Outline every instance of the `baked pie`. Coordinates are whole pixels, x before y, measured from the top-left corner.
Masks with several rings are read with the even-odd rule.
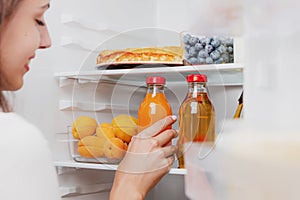
[[[163,47],[156,47],[134,48],[129,48],[121,50],[102,50],[97,58],[97,64],[110,63],[116,63],[137,62],[152,62],[163,63],[167,62],[169,63],[176,62],[174,63],[182,62],[183,60],[183,50],[181,47],[177,46],[167,46]]]

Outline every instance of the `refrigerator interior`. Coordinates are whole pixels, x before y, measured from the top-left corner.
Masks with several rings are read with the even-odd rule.
[[[50,10],[46,13],[46,18],[52,40],[52,47],[47,50],[41,50],[37,52],[37,58],[32,62],[30,72],[25,78],[25,85],[16,95],[15,110],[42,130],[52,150],[60,184],[60,189],[63,199],[108,199],[109,192],[116,167],[112,165],[81,163],[76,162],[71,158],[67,130],[77,116],[88,115],[97,119],[98,123],[111,121],[112,117],[118,114],[129,114],[137,117],[137,109],[145,94],[145,76],[159,74],[167,77],[166,95],[173,109],[173,113],[177,115],[180,104],[187,93],[187,86],[185,80],[185,75],[198,71],[191,68],[177,68],[124,70],[119,73],[113,71],[103,74],[101,70],[96,70],[96,58],[100,51],[106,49],[114,49],[130,47],[180,45],[179,32],[188,31],[195,34],[206,34],[207,27],[201,28],[197,15],[196,5],[200,6],[199,1],[191,0],[184,2],[178,0],[152,1],[89,0],[84,2],[77,0],[68,0],[62,1],[52,0]],[[239,97],[243,88],[243,65],[239,63],[242,59],[242,49],[236,42],[235,47],[235,63],[224,66],[220,65],[204,66],[199,72],[208,74],[209,82],[208,86],[211,99],[215,107],[217,115],[217,132],[221,132],[226,119],[232,118],[237,107]],[[184,178],[185,170],[177,170],[177,161],[175,161],[173,168],[149,194],[146,199],[186,199],[184,192]],[[236,41],[243,41],[237,37]],[[173,127],[177,129],[177,122]]]

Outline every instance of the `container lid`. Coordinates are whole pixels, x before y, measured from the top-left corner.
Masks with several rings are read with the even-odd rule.
[[[203,74],[192,74],[188,75],[186,79],[188,83],[189,82],[207,82],[207,76]]]
[[[149,84],[163,84],[163,86],[166,82],[166,79],[164,77],[156,76],[151,76],[146,78],[146,83]]]

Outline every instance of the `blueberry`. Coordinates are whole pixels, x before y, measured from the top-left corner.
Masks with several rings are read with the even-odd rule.
[[[229,46],[228,48],[227,46],[227,50],[229,53],[233,53],[233,47]]]
[[[205,49],[208,54],[212,52],[214,48],[213,47],[212,45],[207,45],[206,44]]]
[[[195,46],[195,49],[199,51],[199,50],[203,49],[203,45],[202,47],[201,43],[198,42]]]
[[[201,42],[202,46],[205,46],[206,44],[206,38],[204,37],[200,39],[200,44]]]
[[[198,54],[198,58],[205,58],[209,56],[209,54],[203,49],[201,50],[200,50]]]
[[[221,57],[225,63],[228,63],[230,58],[229,59],[229,54],[226,53],[221,56]]]
[[[234,56],[235,55],[231,54],[229,56],[229,63],[234,63]]]
[[[206,59],[204,58],[199,58],[198,56],[197,63],[201,64],[205,64],[206,63]]]
[[[184,47],[186,52],[189,52],[189,49],[192,47],[188,44],[185,44]]]
[[[189,41],[189,42],[191,46],[195,46],[199,41],[199,38],[195,37],[191,37]]]
[[[226,38],[224,37],[220,37],[219,41],[220,39],[220,42],[221,46],[223,44],[224,46],[226,42]]]
[[[229,46],[233,47],[233,38],[227,38],[224,40],[224,44],[227,46]]]
[[[206,59],[206,63],[209,64],[213,64],[214,62],[212,58],[211,57],[207,57]]]
[[[189,34],[186,34],[183,36],[183,40],[184,44],[189,44],[190,38],[193,37]]]
[[[214,60],[215,60],[219,59],[221,55],[219,51],[218,50],[214,50],[216,51],[211,52],[210,57]]]
[[[190,58],[190,53],[189,55],[186,51],[184,54],[184,58],[186,58],[186,59]]]
[[[222,64],[224,62],[223,58],[219,58],[219,59],[213,62],[216,64]]]
[[[208,45],[210,44],[211,40],[211,38],[207,37],[205,39],[205,44]]]
[[[220,45],[217,49],[217,51],[221,54],[225,53],[227,50],[225,46],[224,45]]]
[[[190,56],[192,57],[197,55],[198,51],[196,51],[195,47],[191,46],[193,47],[190,47],[189,52]]]
[[[191,58],[189,58],[188,61],[190,64],[197,64],[197,58],[193,57]]]
[[[215,38],[211,41],[211,45],[215,48],[219,47],[221,43],[219,39]]]

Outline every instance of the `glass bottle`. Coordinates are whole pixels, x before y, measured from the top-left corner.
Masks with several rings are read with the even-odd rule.
[[[207,76],[203,74],[192,74],[187,76],[188,92],[185,98],[180,107],[179,112],[179,138],[177,143],[179,150],[177,156],[179,164],[179,168],[184,168],[184,143],[193,141],[194,142],[213,142],[215,139],[215,113],[214,108],[208,96],[207,91],[206,84],[207,80]]]
[[[236,119],[241,118],[241,115],[243,107],[243,93],[242,91],[241,95],[238,100],[239,104],[238,102],[238,106],[236,110],[233,118]]]
[[[166,81],[167,80],[163,77],[157,76],[151,76],[146,78],[147,89],[146,94],[138,110],[138,133],[151,125],[157,121],[169,115],[172,115],[172,110],[170,105],[164,93],[164,88]],[[171,130],[172,125],[166,128]]]

